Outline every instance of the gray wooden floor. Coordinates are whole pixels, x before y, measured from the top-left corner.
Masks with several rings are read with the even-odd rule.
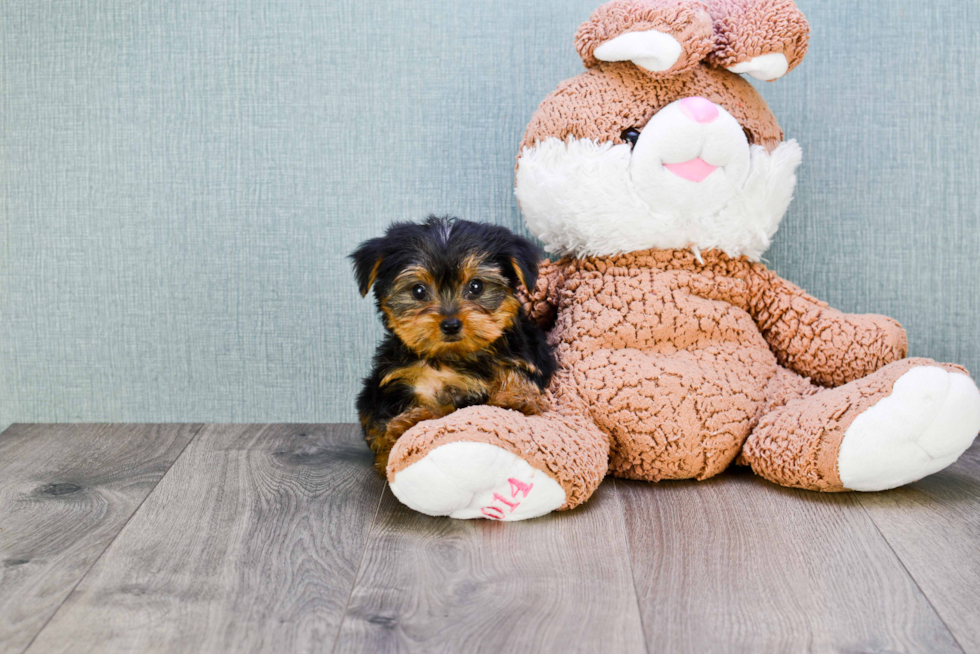
[[[416,651],[445,652],[980,651],[980,447],[974,446],[954,467],[914,485],[887,493],[825,495],[777,488],[737,468],[709,481],[648,484],[608,479],[589,503],[577,510],[515,524],[428,518],[400,506],[371,468],[371,456],[352,425],[13,425],[0,436],[0,652]]]

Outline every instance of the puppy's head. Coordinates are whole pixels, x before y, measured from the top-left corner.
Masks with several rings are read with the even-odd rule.
[[[537,278],[539,251],[533,244],[503,227],[430,216],[423,224],[396,223],[389,228],[384,236],[366,241],[351,255],[361,294],[366,295],[373,287],[377,305],[387,326],[410,349],[425,357],[466,356],[482,350],[495,341],[512,325],[520,310],[520,303],[514,293],[520,285],[533,290]]]

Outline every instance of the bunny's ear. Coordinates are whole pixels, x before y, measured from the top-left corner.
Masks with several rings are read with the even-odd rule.
[[[783,76],[801,62],[808,48],[809,27],[805,18],[792,0],[706,0],[708,9],[713,21],[716,46],[706,59],[709,63],[736,73],[747,74],[757,79],[771,81]]]
[[[695,0],[614,0],[597,9],[588,20],[580,26],[575,39],[575,45],[586,66],[592,68],[603,62],[629,61],[655,77],[680,74],[692,70],[713,48],[713,31],[710,17],[703,5]]]

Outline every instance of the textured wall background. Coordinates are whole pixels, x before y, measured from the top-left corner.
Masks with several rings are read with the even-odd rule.
[[[582,69],[571,36],[600,0],[409,1],[237,0],[134,2],[130,0],[3,0],[0,14],[0,425],[15,421],[353,421],[352,399],[380,331],[355,289],[344,256],[361,240],[377,234],[389,221],[445,212],[521,227],[511,189],[513,160],[525,123],[538,103],[558,82]],[[980,57],[980,8],[975,0],[872,3],[799,0],[813,27],[810,55],[787,79],[759,86],[789,135],[801,141],[805,155],[796,199],[767,258],[776,271],[843,310],[889,313],[907,325],[913,354],[960,362],[980,373],[980,158],[980,87],[975,63]]]

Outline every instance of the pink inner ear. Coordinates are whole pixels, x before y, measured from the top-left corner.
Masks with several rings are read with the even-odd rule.
[[[710,175],[718,167],[705,162],[700,158],[696,158],[682,163],[672,164],[663,164],[666,169],[678,176],[684,179],[698,183],[702,181]]]

